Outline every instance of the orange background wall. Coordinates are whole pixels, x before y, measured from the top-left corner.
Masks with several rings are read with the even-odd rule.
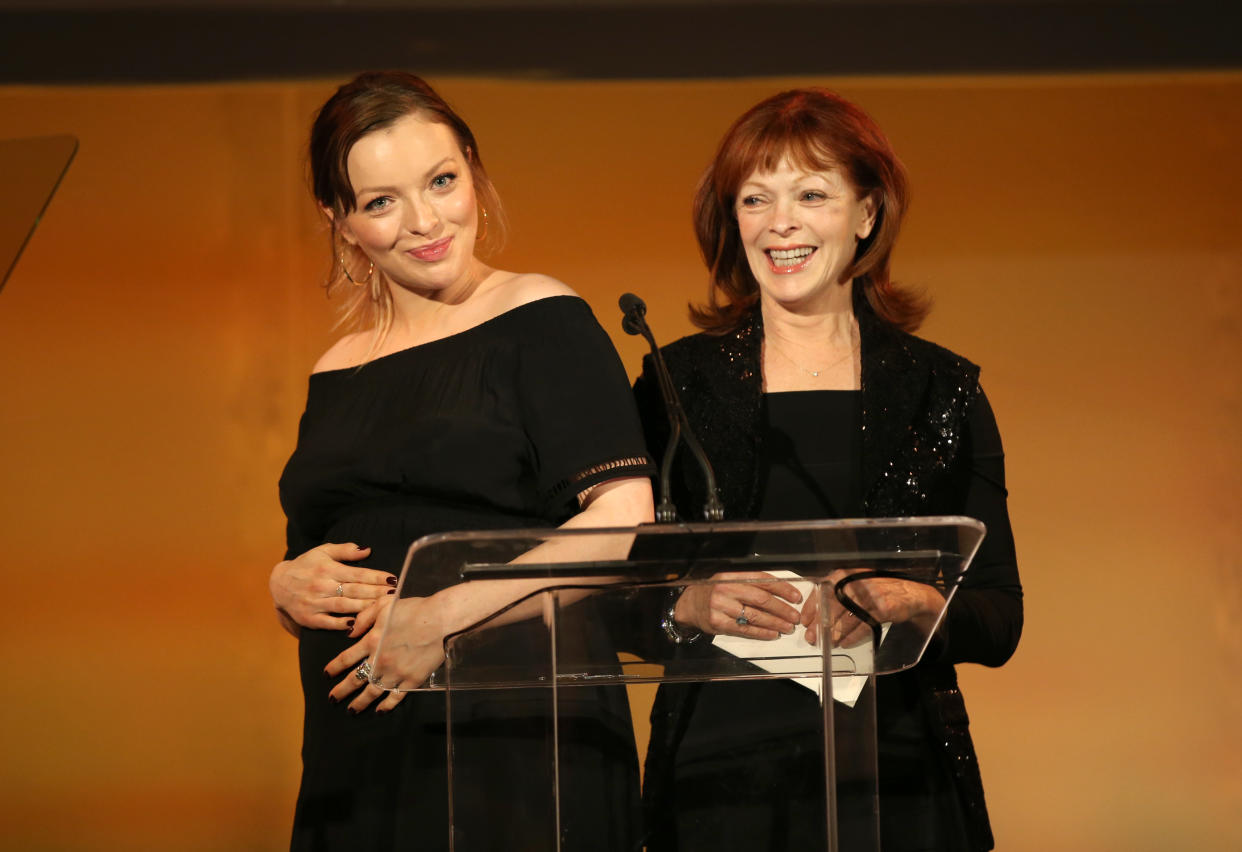
[[[1242,75],[967,77],[633,83],[434,79],[472,124],[514,223],[502,266],[559,275],[591,301],[633,372],[641,347],[619,332],[615,297],[629,289],[647,298],[657,336],[667,341],[689,331],[683,305],[704,289],[687,219],[692,186],[728,121],[756,99],[791,83],[827,83],[867,107],[888,131],[914,176],[915,202],[895,262],[900,278],[929,288],[938,304],[924,334],[979,361],[1007,446],[1012,510],[1027,594],[1027,635],[1003,670],[963,669],[1000,850],[1242,849],[1242,629],[1242,524],[1242,242]],[[302,147],[310,115],[338,80],[165,87],[0,88],[0,138],[71,132],[82,149],[0,300],[0,583],[9,598],[0,633],[7,668],[0,705],[0,847],[33,850],[281,849],[297,784],[300,717],[294,643],[275,626],[265,580],[283,545],[275,482],[293,441],[310,365],[330,340],[331,311],[317,287],[328,263],[324,236],[304,189]]]

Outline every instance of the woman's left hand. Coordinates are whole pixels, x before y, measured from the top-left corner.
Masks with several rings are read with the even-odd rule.
[[[333,702],[344,701],[357,692],[347,709],[352,713],[360,713],[378,700],[376,713],[388,713],[404,698],[406,691],[418,688],[444,661],[444,635],[430,598],[408,598],[395,602],[391,596],[377,601],[360,614],[350,636],[361,636],[360,640],[333,659],[323,670],[330,677],[346,675],[328,694]],[[390,641],[379,656],[375,653],[385,626],[389,627]],[[366,662],[370,669],[359,669]]]
[[[944,598],[935,588],[924,583],[892,578],[873,578],[848,584],[846,595],[881,624],[926,620],[928,628],[944,605]],[[834,598],[830,603],[831,644],[838,647],[849,647],[871,636],[871,628],[846,609]],[[817,643],[819,618],[819,595],[815,592],[803,608],[801,623],[807,628],[806,640],[813,644]],[[845,573],[833,573],[826,578],[829,584],[845,578]]]

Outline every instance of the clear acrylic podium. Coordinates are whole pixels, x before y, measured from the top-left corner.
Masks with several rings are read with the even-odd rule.
[[[598,835],[625,838],[611,848],[644,849],[644,833],[635,811],[618,806],[601,819],[598,797],[626,797],[626,780],[592,769],[595,750],[631,754],[630,763],[637,769],[626,688],[641,684],[787,679],[817,696],[823,759],[823,813],[797,815],[823,824],[823,850],[854,852],[879,850],[874,678],[913,667],[934,640],[936,629],[985,533],[982,523],[965,517],[656,525],[631,529],[486,531],[439,534],[419,539],[410,549],[387,624],[373,658],[372,682],[386,689],[443,691],[447,710],[450,848],[458,852],[497,847],[479,838],[481,822],[503,821],[508,849],[573,851],[603,848]],[[687,642],[689,628],[666,631],[668,609],[686,586],[739,581],[737,572],[762,572],[794,581],[806,600],[817,600],[818,645],[808,644],[801,628],[778,640],[704,636]],[[519,580],[525,593],[474,625],[445,639],[443,664],[419,684],[408,661],[409,639],[425,620],[427,596],[452,584]],[[932,586],[945,598],[939,613],[920,622],[882,623],[867,609],[878,584],[914,583]],[[488,771],[489,749],[507,749],[519,740],[527,751],[522,778],[501,779],[522,789],[520,813],[509,814]],[[754,745],[724,737],[714,758],[728,765],[734,748],[742,771]],[[478,721],[502,705],[513,708],[497,726]]]

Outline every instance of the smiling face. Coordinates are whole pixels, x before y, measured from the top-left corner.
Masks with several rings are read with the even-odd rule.
[[[798,312],[826,310],[840,294],[843,275],[854,260],[857,242],[869,236],[875,222],[875,204],[873,198],[858,199],[854,189],[839,170],[808,171],[783,158],[772,171],[754,170],[738,188],[735,210],[741,243],[762,298]]]
[[[356,199],[355,209],[337,222],[342,239],[361,250],[394,285],[437,299],[471,284],[477,262],[474,257],[477,223],[477,207],[469,163],[449,126],[411,114],[361,137],[350,149],[347,159],[348,177]]]

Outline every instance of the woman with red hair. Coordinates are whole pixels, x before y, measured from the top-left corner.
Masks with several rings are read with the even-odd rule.
[[[912,670],[876,679],[880,837],[885,850],[987,850],[993,846],[978,767],[954,666],[968,661],[999,667],[1016,648],[1023,621],[1022,595],[1007,512],[1002,450],[996,423],[971,361],[912,335],[929,309],[926,301],[890,280],[890,258],[908,201],[907,176],[882,131],[861,109],[829,91],[805,88],[772,96],[743,114],[727,132],[695,195],[694,218],[699,245],[710,274],[708,301],[691,312],[702,332],[664,347],[663,354],[692,424],[715,465],[726,518],[772,520],[962,514],[983,520],[989,533],[921,663]],[[650,850],[822,849],[826,838],[819,699],[790,680],[664,685],[657,696],[644,789]],[[700,633],[772,639],[815,621],[790,584],[773,581],[692,586],[673,601],[664,626],[672,642],[693,642]],[[935,618],[945,600],[929,585],[894,583],[872,588],[873,614],[883,623]],[[660,453],[669,437],[650,358],[635,388],[650,450]],[[706,502],[705,485],[692,460],[682,453],[672,486],[684,518]],[[858,628],[843,616],[834,630]]]

